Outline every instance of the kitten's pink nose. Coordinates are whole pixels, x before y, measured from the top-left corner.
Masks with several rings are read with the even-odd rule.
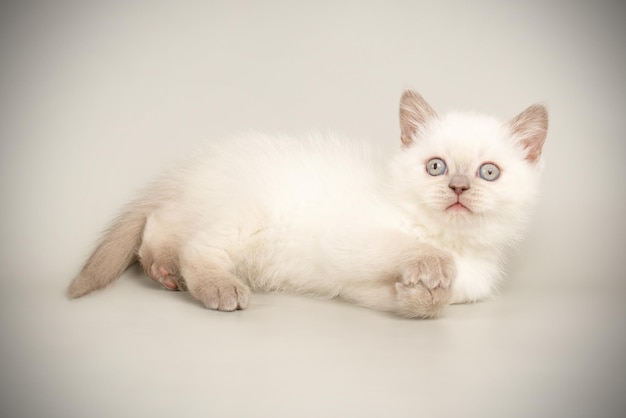
[[[469,179],[463,175],[457,174],[452,176],[449,183],[449,187],[458,195],[461,195],[462,193],[470,188]]]

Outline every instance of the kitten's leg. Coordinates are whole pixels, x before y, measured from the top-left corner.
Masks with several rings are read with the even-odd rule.
[[[181,253],[180,260],[180,271],[185,280],[189,292],[209,309],[224,311],[231,311],[247,308],[250,290],[242,281],[229,271],[233,267],[230,258],[223,251],[210,247],[193,245],[188,245]]]
[[[341,297],[361,305],[376,309],[395,313],[406,317],[417,318],[433,318],[438,316],[443,308],[450,303],[452,292],[451,286],[456,274],[456,268],[452,256],[448,253],[429,246],[421,246],[415,253],[399,262],[396,271],[385,274],[385,278],[374,282],[362,282],[351,285],[342,290]]]

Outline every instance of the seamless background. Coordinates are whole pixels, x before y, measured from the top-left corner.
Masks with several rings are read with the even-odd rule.
[[[209,1],[62,1],[3,1],[0,13],[0,413],[6,417],[245,416],[413,417],[460,416],[625,416],[626,334],[625,281],[626,215],[626,81],[626,6],[620,1],[501,2],[497,1]],[[529,235],[508,264],[508,281],[498,299],[474,305],[453,306],[437,321],[408,321],[338,302],[284,295],[255,295],[248,311],[224,314],[204,310],[186,294],[165,292],[131,268],[114,287],[76,301],[68,301],[63,293],[107,222],[133,193],[172,162],[191,154],[205,142],[252,130],[290,134],[330,129],[370,141],[399,141],[397,102],[405,87],[419,90],[439,112],[460,109],[488,112],[507,120],[534,102],[547,103],[551,115],[542,194]]]

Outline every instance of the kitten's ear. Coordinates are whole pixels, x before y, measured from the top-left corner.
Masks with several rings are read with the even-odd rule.
[[[510,123],[511,130],[519,139],[520,143],[527,153],[526,159],[533,163],[537,162],[541,155],[543,145],[547,136],[548,122],[548,114],[547,109],[542,105],[536,104],[529,107],[513,119]]]
[[[412,90],[406,90],[403,94],[400,101],[400,116],[401,138],[403,145],[406,147],[410,146],[419,132],[428,121],[437,117],[436,113],[420,94]]]

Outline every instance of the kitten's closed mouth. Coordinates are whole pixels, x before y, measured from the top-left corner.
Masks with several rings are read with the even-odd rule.
[[[446,211],[459,212],[470,212],[471,214],[471,210],[458,201],[451,205],[446,208]]]

